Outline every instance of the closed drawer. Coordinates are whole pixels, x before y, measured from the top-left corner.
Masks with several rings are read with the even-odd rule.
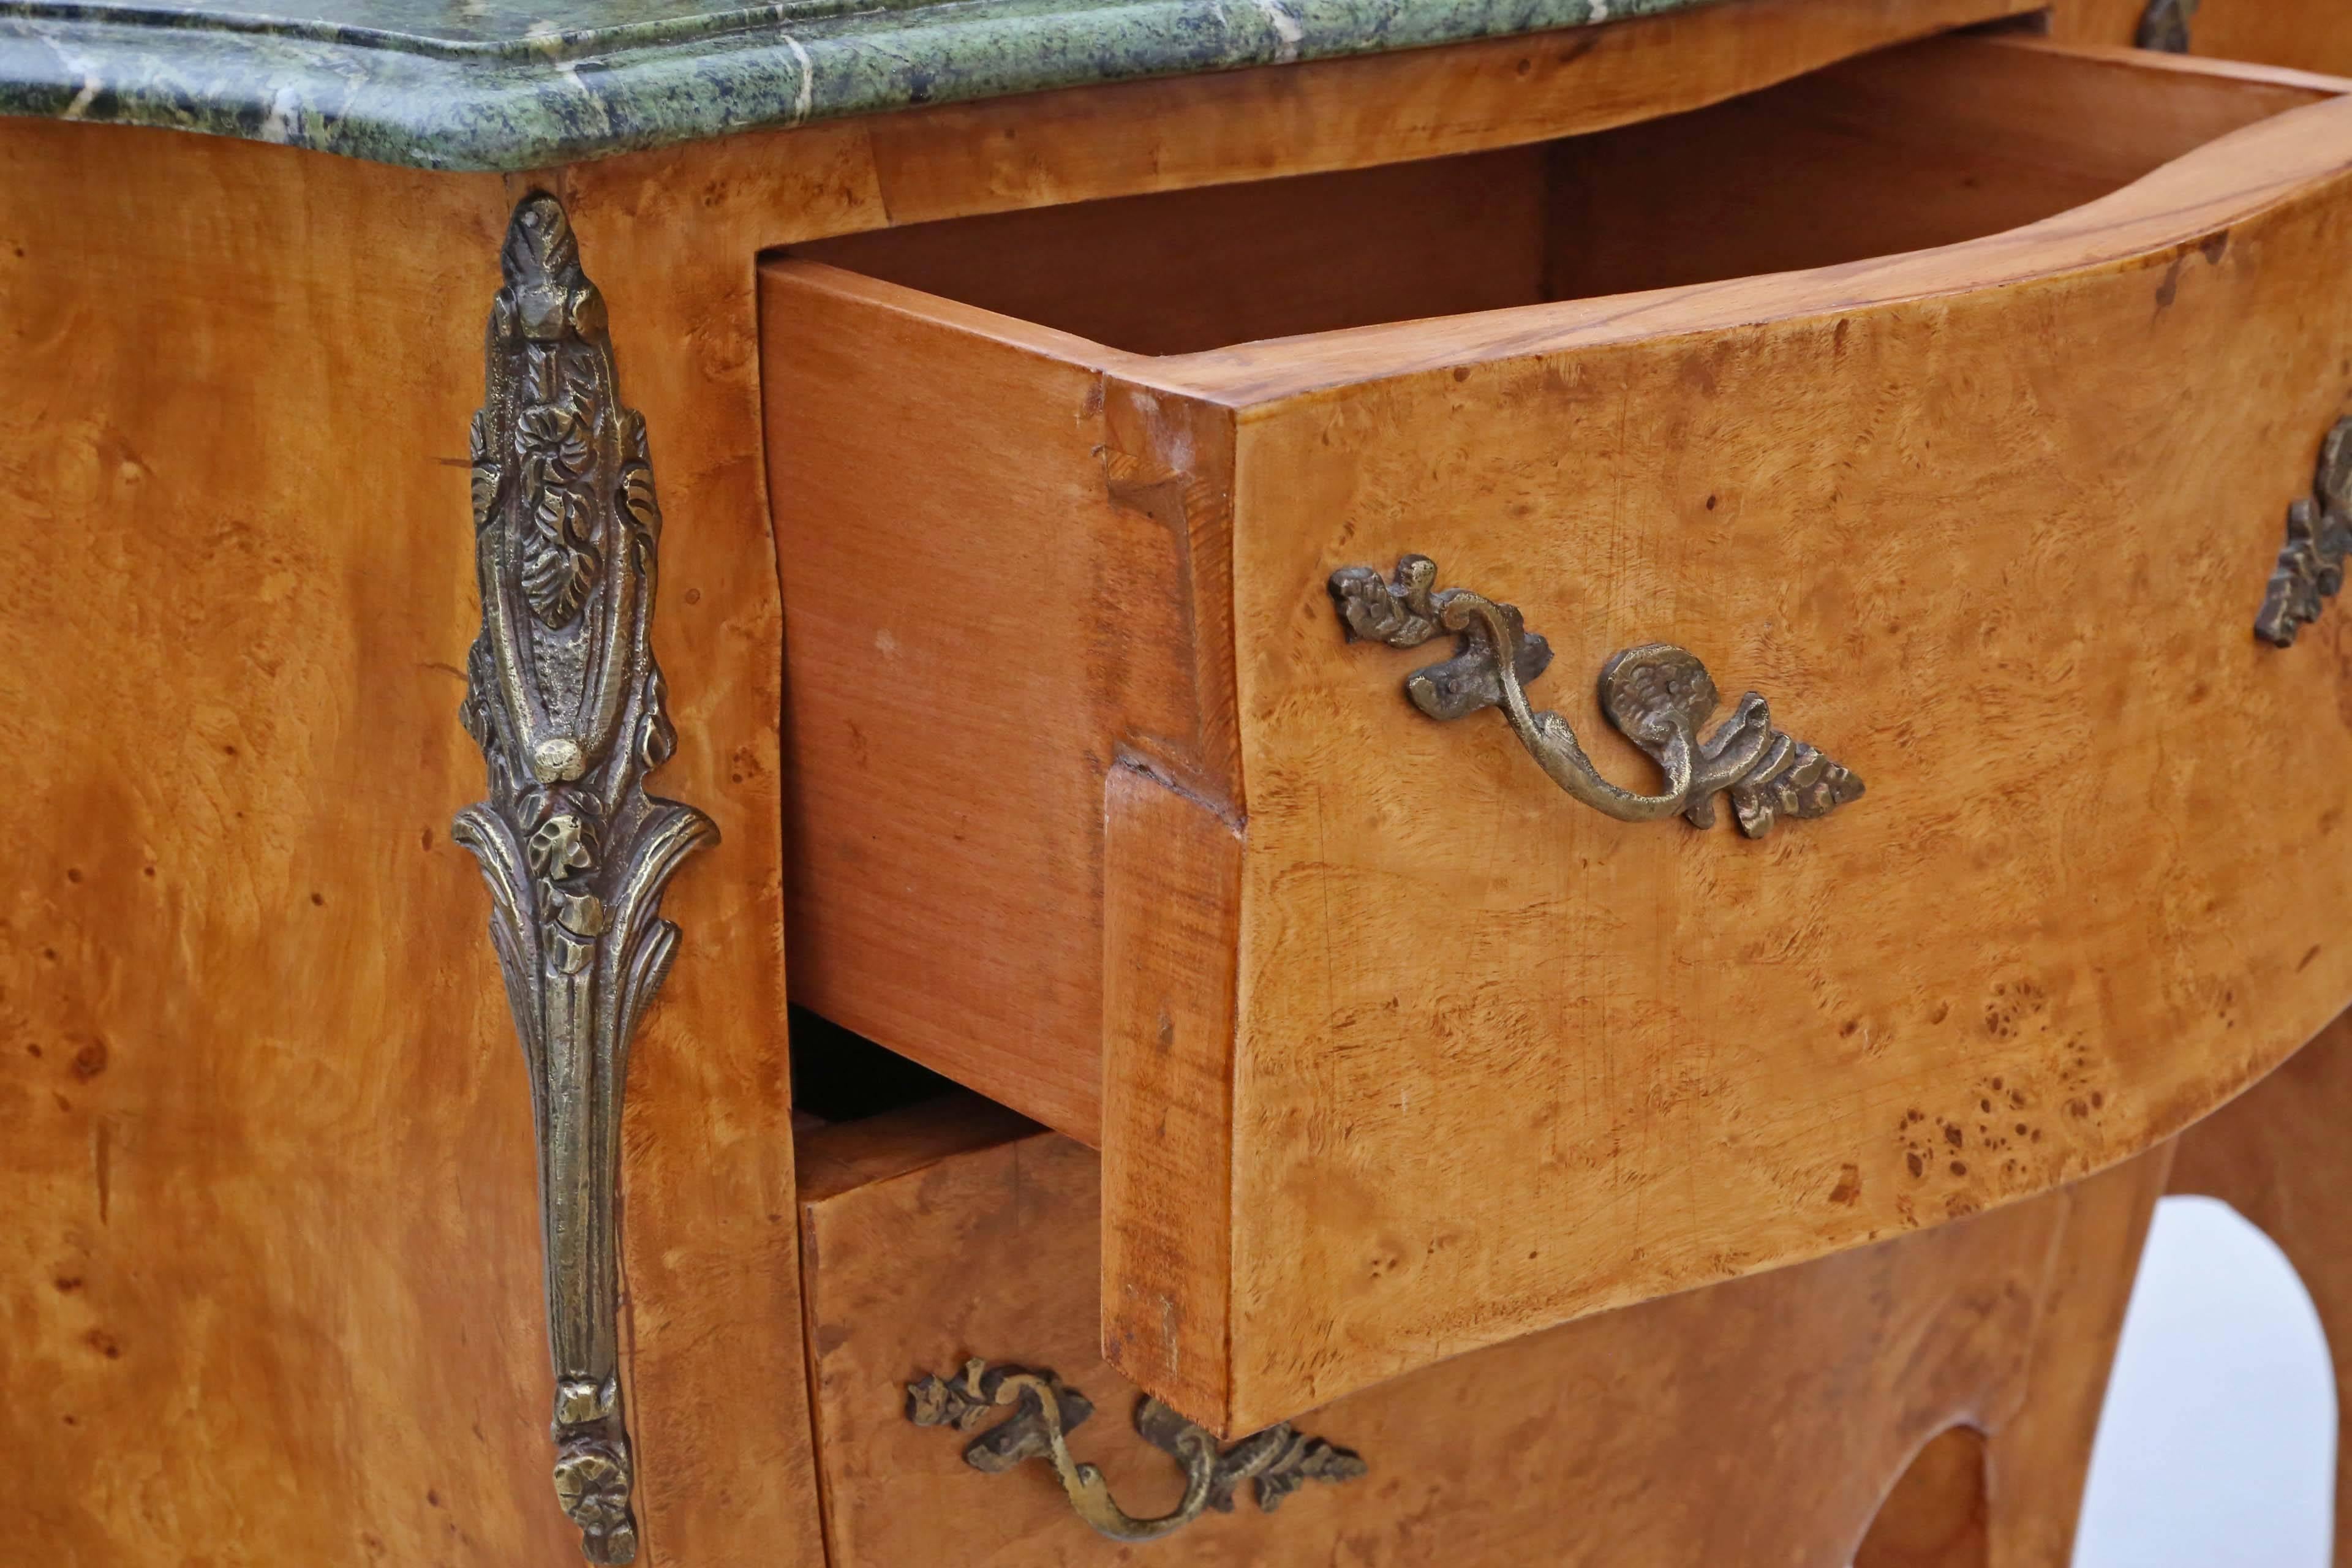
[[[2352,108],[2313,78],[1962,38],[1874,58],[1717,110],[1544,149],[836,241],[764,271],[770,457],[786,598],[795,996],[1103,1151],[1103,1342],[1120,1371],[1221,1431],[1248,1430],[1435,1360],[1605,1308],[1788,1263],[2050,1189],[2147,1149],[2276,1064],[2352,997],[2343,783],[2352,770],[2342,611],[2278,648],[2252,630],[2325,437],[2352,405]],[[1661,769],[1601,718],[1595,681],[1616,650],[1673,643],[1769,708],[1714,824],[1618,820],[1573,797],[1496,710],[1437,721],[1406,700],[1405,677],[1455,652],[1450,634],[1406,652],[1347,636],[1332,580],[1417,552],[1549,641],[1528,700],[1563,716],[1609,780],[1654,795]],[[1755,750],[1778,732],[1817,747],[1868,792],[1801,752]]]
[[[1356,1454],[1365,1473],[1337,1484],[1304,1483],[1265,1513],[1249,1493],[1150,1545],[1115,1545],[1082,1524],[1042,1461],[982,1475],[962,1460],[965,1446],[1013,1412],[990,1410],[962,1431],[908,1421],[905,1386],[929,1374],[951,1379],[969,1358],[1055,1373],[1095,1407],[1067,1439],[1076,1458],[1101,1467],[1114,1500],[1133,1516],[1159,1515],[1180,1500],[1179,1467],[1130,1426],[1139,1390],[1099,1358],[1096,1338],[1099,1162],[1084,1146],[950,1102],[807,1133],[800,1142],[803,1281],[829,1560],[839,1568],[1084,1568],[1115,1563],[1202,1568],[1275,1563],[1661,1568],[1715,1562],[1825,1567],[1965,1560],[1925,1550],[1953,1520],[1990,1536],[1996,1561],[2063,1563],[2138,1246],[2169,1160],[2163,1151],[2089,1183],[1954,1226],[1557,1329],[1412,1374],[1300,1417],[1300,1434]],[[1962,1422],[1978,1441],[1975,1509],[1923,1508],[1889,1489],[1919,1449]],[[1913,1549],[1855,1552],[1865,1533]]]

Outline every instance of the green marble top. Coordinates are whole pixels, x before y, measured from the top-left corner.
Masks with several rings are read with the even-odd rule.
[[[916,105],[1144,77],[1341,56],[1584,25],[1684,8],[1710,0],[786,0],[740,6],[691,0],[0,0],[0,113],[124,122],[244,137],[429,168],[513,171],[643,147]]]

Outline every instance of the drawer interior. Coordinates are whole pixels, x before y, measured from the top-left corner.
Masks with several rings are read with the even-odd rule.
[[[2214,138],[2325,95],[2324,87],[2273,72],[2175,72],[2135,51],[2073,51],[2008,37],[1945,37],[1860,58],[1726,104],[1597,134],[1465,156],[982,216],[831,238],[792,253],[1145,355],[1182,354],[1260,340],[1813,268],[1966,241],[2039,220],[2097,199]]]

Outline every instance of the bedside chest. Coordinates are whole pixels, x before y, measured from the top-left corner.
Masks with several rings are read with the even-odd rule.
[[[1507,1563],[1684,1563],[1771,1538],[1832,1568],[1950,1528],[2007,1563],[2063,1552],[2133,1258],[2178,1135],[2282,1065],[2352,1001],[2340,783],[2352,769],[2340,581],[2352,521],[2352,102],[2333,77],[2125,47],[2105,10],[2002,0],[1540,0],[1536,5],[1094,3],[427,7],[363,0],[241,11],[0,4],[0,605],[14,878],[0,939],[0,1089],[13,1110],[1,1438],[41,1561],[83,1565],[1256,1562]],[[829,1063],[882,1108],[836,1115],[793,1085]],[[1836,1456],[1801,1481],[1738,1457],[1796,1441]]]

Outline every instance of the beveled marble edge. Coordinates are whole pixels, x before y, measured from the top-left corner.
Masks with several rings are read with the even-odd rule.
[[[514,172],[644,148],[850,115],[1078,85],[1385,51],[1657,15],[1720,0],[963,0],[617,45],[601,53],[592,37],[581,53],[464,47],[335,29],[224,25],[219,17],[151,13],[135,20],[0,10],[0,113],[160,127],[275,142],[426,169]]]

